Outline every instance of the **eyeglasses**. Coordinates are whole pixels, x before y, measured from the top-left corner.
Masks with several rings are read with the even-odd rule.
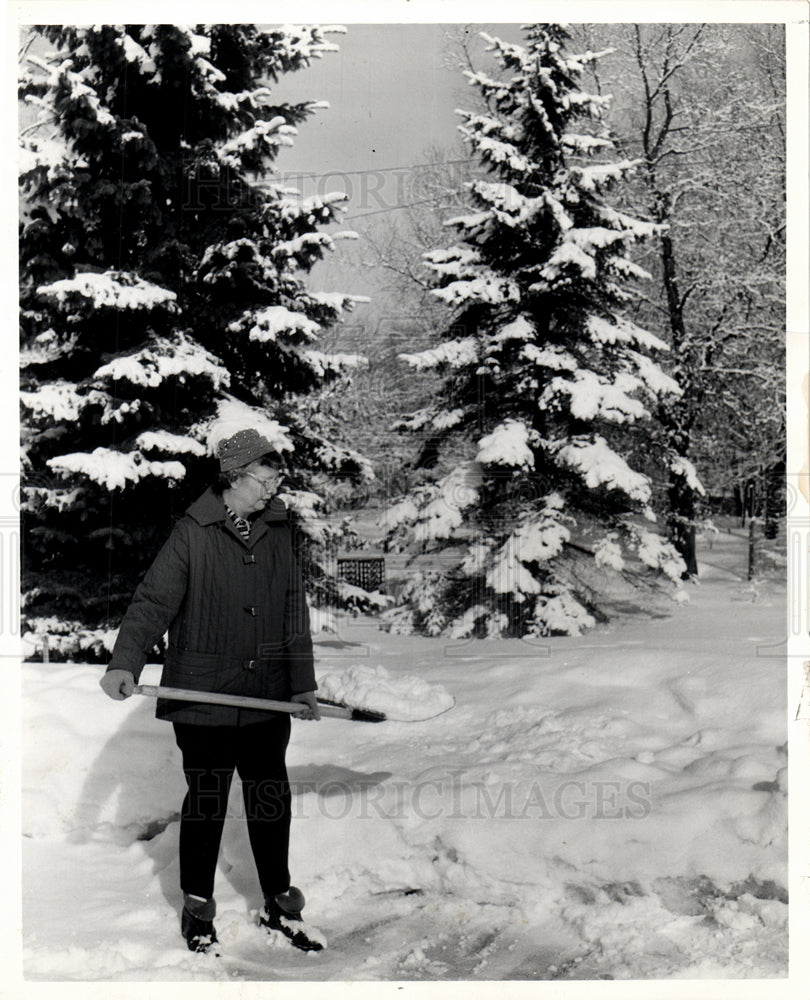
[[[244,475],[253,479],[266,491],[278,485],[278,484],[283,478],[283,472],[279,470],[273,473],[272,473],[270,477],[263,479],[251,472],[245,472]]]

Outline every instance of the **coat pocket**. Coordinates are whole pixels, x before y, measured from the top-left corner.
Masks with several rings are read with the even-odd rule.
[[[222,659],[221,654],[183,650],[170,646],[167,652],[161,680],[161,685],[196,690],[215,690],[220,672]]]

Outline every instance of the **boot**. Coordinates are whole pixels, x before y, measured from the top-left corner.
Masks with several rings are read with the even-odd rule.
[[[214,946],[217,941],[213,920],[216,910],[216,905],[213,899],[204,901],[184,893],[184,905],[181,917],[181,932],[186,941],[189,951],[207,953],[213,949],[216,954]]]
[[[303,922],[301,914],[305,902],[303,893],[293,885],[287,892],[265,897],[265,906],[259,917],[259,924],[267,929],[280,931],[296,947],[303,951],[318,951],[326,947],[326,940],[319,931]]]

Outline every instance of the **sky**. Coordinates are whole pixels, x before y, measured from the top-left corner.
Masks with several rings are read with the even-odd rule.
[[[453,42],[468,34],[476,68],[492,67],[481,32],[515,42],[521,41],[520,24],[347,23],[346,33],[327,36],[340,50],[313,62],[308,68],[282,76],[272,89],[277,101],[325,101],[330,105],[301,124],[293,147],[282,148],[275,164],[277,177],[306,196],[339,192],[348,195],[342,221],[328,231],[359,229],[384,234],[387,221],[394,222],[399,208],[417,203],[420,196],[411,167],[431,162],[433,149],[447,150],[450,158],[467,155],[457,128],[461,120],[455,112],[474,93],[464,77],[460,54]],[[351,245],[338,242],[336,252],[315,266],[309,279],[313,288],[343,291],[372,299],[359,316],[373,326],[376,313],[388,310],[383,273],[377,268],[363,266],[371,257],[362,238]]]
[[[513,42],[520,39],[519,25],[349,24],[345,35],[329,35],[341,51],[325,55],[309,68],[281,78],[273,90],[277,98],[287,100],[326,100],[330,105],[301,126],[294,148],[282,150],[277,161],[278,172],[308,194],[342,191],[350,196],[345,219],[407,204],[408,167],[425,162],[425,152],[431,147],[452,147],[459,142],[457,107],[462,106],[467,84],[448,49],[451,34],[468,30],[478,51],[483,51],[483,42],[476,37],[481,28]]]

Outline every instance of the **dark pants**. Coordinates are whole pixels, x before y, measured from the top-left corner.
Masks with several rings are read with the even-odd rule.
[[[241,779],[249,839],[263,893],[268,897],[288,890],[290,882],[288,859],[291,801],[285,758],[290,732],[289,716],[275,716],[265,721],[243,726],[214,726],[174,723],[175,738],[182,753],[184,772],[188,789],[182,808],[179,843],[181,889],[186,893],[209,899],[213,897],[216,866],[234,768]]]

